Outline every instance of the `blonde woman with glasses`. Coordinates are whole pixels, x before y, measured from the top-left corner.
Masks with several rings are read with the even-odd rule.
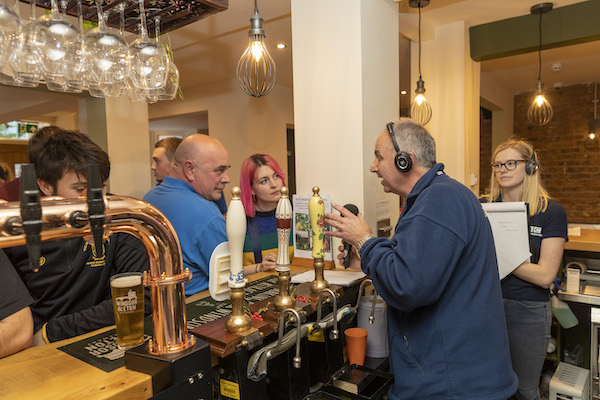
[[[499,145],[493,153],[491,166],[493,173],[490,182],[490,194],[482,198],[482,202],[525,202],[529,204],[530,227],[529,239],[532,256],[530,261],[525,261],[501,281],[513,368],[519,379],[518,391],[513,398],[520,400],[536,400],[540,398],[539,391],[540,377],[546,354],[552,319],[550,304],[550,288],[556,276],[562,260],[564,246],[567,239],[567,218],[564,208],[552,199],[542,184],[540,175],[538,158],[532,146],[525,141],[511,139]]]

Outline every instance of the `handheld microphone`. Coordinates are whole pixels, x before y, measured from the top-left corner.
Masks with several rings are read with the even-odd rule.
[[[344,250],[346,255],[344,256],[343,263],[344,268],[346,269],[349,267],[351,259],[352,245],[344,241]],[[353,204],[345,204],[347,205],[343,206],[355,215],[358,215],[359,211],[357,206]]]

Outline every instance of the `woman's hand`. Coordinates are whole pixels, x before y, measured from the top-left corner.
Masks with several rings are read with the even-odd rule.
[[[272,270],[276,267],[277,255],[276,253],[268,253],[263,256],[263,261],[259,264],[257,273],[258,272],[264,272]]]

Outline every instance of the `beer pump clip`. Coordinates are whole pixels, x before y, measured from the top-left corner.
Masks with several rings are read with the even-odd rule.
[[[212,298],[218,301],[223,301],[229,299],[229,288],[228,284],[230,272],[230,257],[229,242],[223,242],[214,249],[209,262],[209,291]]]

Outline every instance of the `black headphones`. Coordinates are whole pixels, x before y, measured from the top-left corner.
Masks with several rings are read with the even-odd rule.
[[[393,144],[394,148],[396,152],[395,159],[395,165],[398,170],[402,172],[408,172],[412,167],[412,160],[409,154],[405,152],[400,150],[395,137],[393,129],[394,123],[390,121],[386,126]]]
[[[525,171],[527,175],[532,175],[538,170],[539,166],[536,159],[535,152],[535,150],[532,154],[532,155],[531,159],[527,160],[525,166]]]

